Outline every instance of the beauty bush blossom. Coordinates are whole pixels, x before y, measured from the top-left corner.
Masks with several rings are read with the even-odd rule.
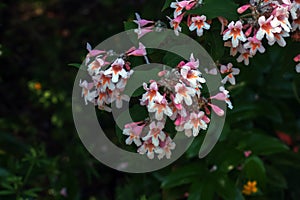
[[[169,22],[171,27],[172,28],[174,29],[174,33],[178,36],[181,31],[182,28],[181,28],[180,24],[183,18],[184,14],[184,13],[178,16],[173,19],[167,16],[167,18],[171,21]]]
[[[271,16],[270,16],[267,20],[265,16],[261,16],[258,20],[259,25],[260,27],[257,33],[256,32],[256,37],[259,41],[260,40],[266,35],[266,37],[269,42],[273,42],[275,40],[274,33],[278,33],[282,30],[280,26],[279,28],[280,22],[277,20],[273,18],[275,17]]]
[[[231,38],[232,46],[233,47],[237,47],[240,41],[244,42],[246,41],[246,37],[243,32],[242,29],[242,23],[239,21],[238,21],[234,23],[233,21],[229,23],[228,27],[229,28],[224,31],[223,40],[227,40]]]
[[[191,20],[192,23],[191,24],[189,27],[189,30],[194,32],[195,28],[198,36],[202,36],[203,34],[203,29],[207,29],[206,30],[210,29],[210,25],[204,21],[206,21],[206,16],[202,15],[200,16],[192,17]]]
[[[239,40],[232,40],[230,44],[227,40],[231,38],[229,30],[233,28],[233,22],[230,23],[231,27],[224,31],[223,36],[223,40],[227,42],[223,45],[231,48],[230,55],[235,56],[240,53],[237,59],[238,62],[244,62],[245,65],[249,65],[249,59],[256,55],[257,51],[263,54],[266,50],[266,46],[262,46],[264,38],[268,41],[268,45],[272,46],[276,43],[282,47],[286,46],[285,37],[289,37],[292,31],[293,32],[300,28],[300,22],[299,17],[300,13],[298,0],[294,1],[287,0],[277,1],[266,0],[262,1],[254,0],[249,0],[249,3],[242,5],[237,9],[237,13],[241,14],[239,24],[239,28],[248,39],[243,41]],[[296,38],[296,34],[291,36]],[[245,11],[249,11],[248,13],[244,14]]]
[[[140,104],[146,107],[149,114],[149,117],[138,123],[143,125],[143,129],[146,135],[141,138],[141,143],[135,143],[138,148],[137,152],[141,154],[147,154],[148,158],[153,159],[156,154],[158,159],[165,157],[169,159],[171,155],[171,150],[175,149],[175,144],[170,136],[166,132],[165,127],[167,119],[168,118],[173,121],[176,130],[182,132],[188,137],[196,137],[202,130],[206,130],[210,121],[210,108],[219,116],[224,116],[224,110],[210,102],[213,99],[226,102],[229,108],[232,108],[229,92],[224,87],[220,87],[220,92],[210,97],[204,97],[201,91],[203,87],[202,86],[206,81],[199,70],[199,59],[195,59],[192,53],[188,62],[180,61],[176,67],[170,70],[163,70],[158,73],[159,80],[151,80],[147,83],[143,83],[143,87],[145,91],[140,100]],[[227,69],[228,73],[232,73],[236,70],[229,64]],[[129,135],[127,127],[131,126],[126,124],[124,135]],[[130,137],[133,138],[141,134],[134,134]],[[131,140],[127,138],[129,144]],[[134,122],[130,124],[136,125]]]
[[[237,68],[233,68],[233,67],[232,63],[228,63],[227,66],[223,65],[221,65],[220,70],[221,73],[224,74],[226,73],[227,74],[223,79],[221,82],[224,84],[228,81],[233,85],[235,85],[235,80],[234,76],[239,74],[240,70]]]

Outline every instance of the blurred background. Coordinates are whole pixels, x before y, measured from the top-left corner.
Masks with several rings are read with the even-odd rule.
[[[299,44],[289,39],[287,47],[283,49],[275,45],[266,54],[258,55],[254,60],[252,66],[246,68],[240,65],[241,71],[237,86],[231,88],[235,109],[230,112],[220,141],[213,152],[206,159],[198,160],[197,154],[203,138],[200,136],[185,155],[174,164],[157,172],[144,174],[127,174],[116,171],[105,166],[92,157],[81,143],[73,124],[71,108],[71,95],[75,77],[78,69],[67,65],[71,63],[81,63],[87,52],[85,48],[87,42],[94,46],[110,36],[124,30],[124,21],[132,20],[135,12],[142,13],[142,17],[148,19],[162,19],[167,23],[165,16],[171,12],[161,13],[165,1],[157,0],[86,0],[19,0],[13,1],[5,0],[0,2],[0,95],[0,199],[6,200],[19,199],[67,199],[74,200],[137,199],[141,200],[156,199],[239,199],[247,198],[256,199],[299,199],[300,161],[298,150],[300,130],[299,90],[300,86],[299,75],[295,74],[292,58],[300,48]],[[259,192],[251,197],[242,195],[243,187],[248,181],[257,181]],[[251,149],[252,156],[246,158],[243,153]],[[228,53],[218,60],[228,61]],[[209,48],[218,48],[210,43],[203,46]],[[219,24],[215,31],[219,33]],[[215,173],[214,166],[219,169]]]

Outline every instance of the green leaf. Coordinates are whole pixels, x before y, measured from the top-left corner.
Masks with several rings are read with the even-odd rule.
[[[189,193],[188,200],[212,200],[214,197],[215,189],[213,183],[210,179],[212,177],[208,176],[203,182],[203,180],[199,181],[199,180],[193,182],[189,190]]]
[[[208,170],[206,169],[201,165],[195,163],[193,164],[186,165],[175,171],[169,174],[162,183],[161,187],[165,189],[171,188],[182,185],[190,183],[195,179],[195,176],[198,176],[202,174],[208,173]]]
[[[170,7],[171,2],[176,1],[174,0],[166,0],[161,11],[163,11],[168,8]]]
[[[281,172],[272,166],[270,166],[266,165],[267,179],[268,184],[273,186],[286,189],[288,186],[287,182],[285,178]]]
[[[124,22],[124,27],[127,32],[127,30],[136,29],[137,28],[137,24],[135,22],[131,21],[128,21]]]
[[[197,8],[186,12],[193,14],[204,15],[209,19],[212,19],[220,16],[224,17],[229,20],[237,20],[238,18],[237,10],[238,6],[239,5],[235,4],[233,0],[205,0],[202,7]]]
[[[254,153],[252,154],[264,155],[268,155],[276,153],[281,152],[287,151],[289,148],[282,142],[279,139],[265,135],[257,133],[253,130],[247,134],[243,137],[241,139],[238,146],[241,149],[246,150],[250,150]]]
[[[81,64],[75,63],[71,63],[67,65],[70,66],[75,67],[79,69],[81,66]]]
[[[10,190],[2,190],[1,192],[0,190],[0,195],[10,195],[16,193],[14,191]]]
[[[235,186],[234,182],[230,180],[226,174],[216,173],[215,173],[213,178],[216,182],[215,185],[215,189],[217,192],[223,199],[228,200],[243,200],[244,198],[239,189]]]
[[[248,180],[257,181],[258,183],[258,187],[264,187],[266,182],[266,171],[263,162],[259,157],[255,156],[250,156],[246,161],[243,170],[245,173],[245,175]]]

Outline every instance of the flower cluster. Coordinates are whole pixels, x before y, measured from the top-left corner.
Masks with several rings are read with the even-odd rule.
[[[168,20],[169,18],[171,28],[173,28],[176,35],[179,35],[179,31],[180,33],[182,28],[181,28],[180,24],[186,14],[185,10],[186,11],[197,8],[197,7],[202,5],[202,1],[196,0],[185,0],[178,2],[180,1],[172,2],[169,6],[174,9],[174,13],[173,14],[174,18],[173,19],[167,16]],[[188,14],[187,17],[187,24],[189,28],[190,32],[196,30],[197,36],[202,36],[203,34],[203,29],[207,29],[206,30],[210,29],[210,24],[208,23],[205,15],[194,15]]]
[[[130,62],[126,61],[127,57],[132,56],[146,56],[146,50],[143,44],[141,42],[138,48],[132,47],[126,52],[122,54],[117,54],[112,51],[98,50],[96,49],[92,50],[91,46],[87,43],[87,49],[89,52],[86,57],[85,63],[87,67],[87,70],[92,79],[91,83],[85,80],[80,82],[79,86],[82,87],[82,95],[84,98],[86,104],[90,102],[97,106],[101,110],[111,111],[111,109],[108,105],[115,102],[117,108],[121,108],[123,104],[123,101],[129,101],[129,97],[123,93],[128,79],[132,75],[134,71],[130,67]],[[112,62],[108,62],[107,59],[117,57]]]
[[[224,45],[231,48],[230,54],[234,56],[238,53],[240,54],[236,61],[240,62],[244,62],[245,65],[249,65],[249,58],[253,57],[257,52],[264,53],[265,51],[262,41],[265,37],[267,40],[269,45],[273,45],[276,43],[283,48],[286,44],[285,37],[289,37],[291,32],[298,30],[300,30],[300,2],[296,0],[293,3],[289,0],[276,1],[272,0],[251,0],[248,4],[241,6],[237,11],[240,15],[248,11],[250,12],[241,16],[239,21],[233,22],[235,21],[230,22],[227,28],[223,33],[223,40],[226,41]],[[224,19],[221,23],[226,25],[228,22]],[[292,18],[292,23],[288,20]]]
[[[232,108],[228,92],[224,87],[220,87],[220,92],[213,96],[209,97],[205,97],[202,92],[202,86],[206,81],[199,70],[199,60],[194,58],[193,54],[191,54],[189,62],[181,61],[176,67],[171,70],[163,70],[157,75],[161,78],[157,81],[151,80],[149,84],[145,83],[143,85],[145,92],[140,100],[140,104],[146,107],[149,113],[149,118],[143,121],[131,123],[126,125],[123,134],[128,136],[126,144],[130,145],[133,141],[138,148],[138,151],[141,155],[147,153],[147,155],[150,159],[154,158],[155,153],[158,154],[159,160],[165,156],[170,159],[171,154],[171,150],[175,148],[175,144],[170,137],[164,130],[167,117],[173,121],[176,130],[184,133],[188,137],[197,136],[201,130],[206,130],[210,121],[210,107],[217,115],[221,116],[224,115],[224,111],[219,107],[211,103],[211,99],[214,99],[227,102],[229,108]],[[144,136],[141,135],[145,132]]]

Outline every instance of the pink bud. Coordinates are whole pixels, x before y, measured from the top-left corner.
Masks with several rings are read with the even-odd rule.
[[[214,96],[210,97],[210,99],[215,99],[223,101],[227,100],[227,95],[226,95],[223,93],[219,93]]]
[[[245,34],[247,37],[251,34],[252,30],[252,28],[254,27],[250,26],[245,33]]]
[[[164,76],[167,72],[167,70],[163,70],[163,71],[158,72],[158,76],[160,77]]]
[[[217,106],[213,104],[207,104],[210,105],[214,112],[219,116],[223,116],[224,115],[224,111],[220,108]]]
[[[294,58],[295,63],[296,62],[300,62],[300,54],[299,54],[295,57]]]
[[[238,8],[237,11],[240,15],[241,14],[245,12],[250,6],[251,8],[251,5],[249,4],[245,4],[247,5],[244,5]]]

